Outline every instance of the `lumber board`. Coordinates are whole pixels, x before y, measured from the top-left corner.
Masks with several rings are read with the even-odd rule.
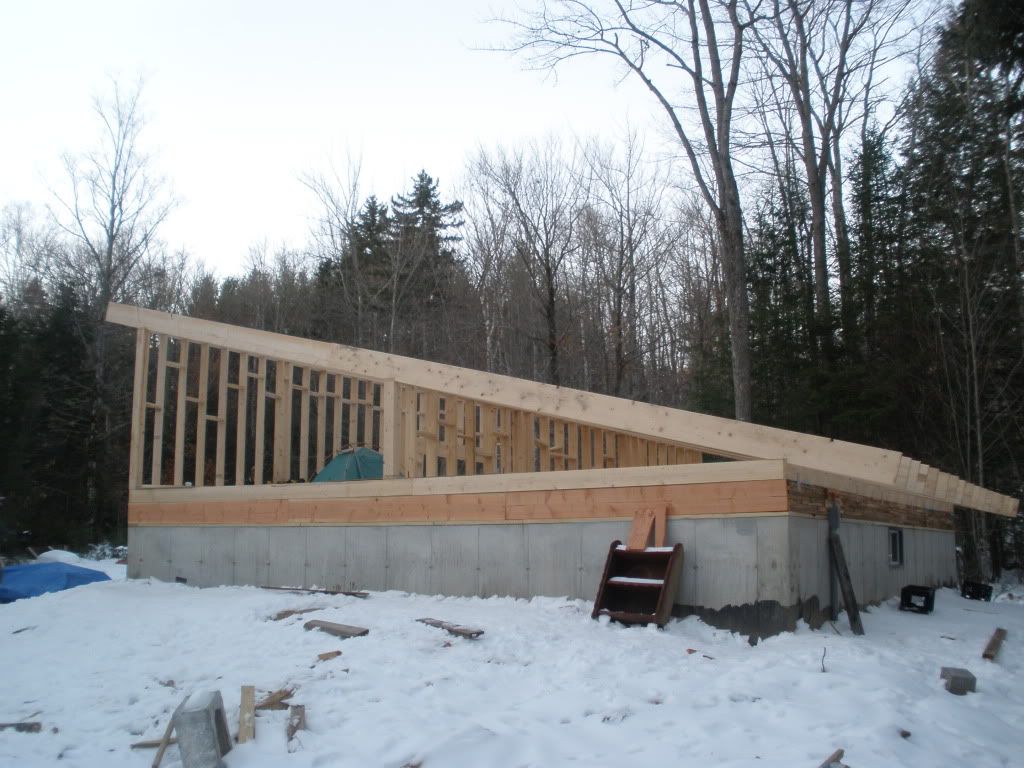
[[[419,618],[418,622],[432,627],[441,629],[453,635],[470,639],[476,639],[485,633],[483,629],[470,627],[434,618]]]
[[[129,523],[135,525],[266,525],[482,522],[515,522],[631,518],[637,509],[670,507],[673,517],[763,514],[786,514],[789,506],[784,480],[712,484],[670,485],[534,491],[510,491],[505,493],[343,497],[310,499],[288,498],[236,502],[228,500],[198,504],[182,497],[178,502],[129,503]]]
[[[153,739],[151,740],[146,740],[135,742],[130,745],[130,749],[144,749],[159,748],[164,741],[161,739]],[[177,738],[172,737],[167,740],[167,745],[172,745],[177,743]]]
[[[227,431],[227,403],[229,354],[227,350],[220,349],[218,353],[218,400],[216,424],[215,465],[215,486],[223,486],[225,482],[225,462]],[[235,482],[238,486],[244,483],[244,475],[239,475],[236,469]]]
[[[312,620],[305,623],[304,627],[307,631],[316,629],[327,633],[342,639],[346,639],[364,636],[369,634],[369,629],[352,625],[343,624],[321,620]]]
[[[255,687],[252,685],[242,685],[241,690],[238,733],[237,741],[240,744],[246,743],[255,739]]]
[[[207,418],[209,374],[209,365],[210,349],[208,344],[200,344],[200,361],[198,379],[198,395],[196,403],[196,426],[194,484],[197,488],[205,485],[206,453]]]
[[[991,661],[995,660],[1007,635],[1007,630],[1003,628],[997,628],[993,633],[984,650],[982,655],[984,659]]]
[[[836,573],[839,583],[841,593],[848,616],[851,628],[855,635],[863,635],[864,631],[847,563],[838,531],[832,531],[828,536],[832,566]]]
[[[175,415],[175,433],[173,467],[173,484],[181,487],[184,483],[184,459],[186,420],[186,397],[188,385],[189,357],[190,341],[180,340],[179,357],[180,364],[177,368],[177,393]]]
[[[20,721],[22,722],[0,723],[0,731],[7,730],[12,730],[23,733],[39,733],[42,727],[41,723],[37,721]]]
[[[266,710],[280,710],[288,708],[287,700],[291,698],[295,692],[295,687],[286,687],[270,692],[255,704],[255,710],[259,711]]]
[[[174,719],[173,714],[168,720],[166,727],[158,746],[158,750],[155,756],[152,764],[152,768],[159,768],[161,762],[168,746],[169,746],[174,727]],[[181,702],[187,701],[187,697]]]
[[[286,733],[287,741],[291,741],[299,730],[306,730],[306,724],[305,705],[292,705],[289,710],[289,716],[286,728]]]
[[[316,441],[315,446],[316,456],[314,470],[318,474],[323,468],[326,461],[326,406],[327,400],[326,393],[327,373],[318,371],[317,378],[318,387],[316,393],[317,414],[316,421]]]
[[[158,338],[158,347],[154,399],[154,427],[152,439],[151,472],[151,484],[155,486],[162,486],[162,470],[163,436],[166,413],[165,403],[166,397],[166,377],[168,336],[161,334]]]
[[[136,332],[136,344],[133,383],[132,420],[130,438],[129,469],[129,488],[139,488],[143,482],[142,472],[143,468],[147,393],[147,385],[149,362],[149,333],[145,328],[139,328]]]

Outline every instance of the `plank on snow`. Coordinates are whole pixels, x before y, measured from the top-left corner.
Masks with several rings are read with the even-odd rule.
[[[475,639],[485,633],[483,629],[469,627],[433,618],[421,618],[416,621],[432,627],[443,629],[450,634],[471,639]]]
[[[343,639],[365,636],[369,633],[369,629],[361,627],[319,620],[312,620],[303,625],[306,630],[318,629],[327,633]]]

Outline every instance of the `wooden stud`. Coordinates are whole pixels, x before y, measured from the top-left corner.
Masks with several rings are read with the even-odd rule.
[[[439,407],[439,399],[435,392],[424,392],[421,399],[424,419],[423,428],[419,435],[423,442],[422,454],[424,458],[424,477],[437,477],[438,471]]]
[[[168,337],[162,334],[158,337],[158,350],[156,380],[156,389],[154,395],[154,402],[155,406],[152,451],[151,485],[162,486],[162,461],[164,424],[166,413],[166,373]]]
[[[253,477],[255,486],[263,485],[264,480],[264,474],[266,431],[265,418],[267,394],[267,359],[261,356],[258,360],[257,394],[255,422],[254,459]]]
[[[255,739],[255,687],[251,685],[243,685],[241,688],[241,694],[239,714],[238,741],[239,744],[246,743]]]
[[[143,468],[147,393],[150,337],[147,329],[139,328],[136,332],[136,343],[133,388],[132,415],[129,462],[129,489],[141,488]]]
[[[275,425],[273,441],[273,464],[272,483],[285,483],[291,479],[291,447],[293,372],[292,364],[278,359],[276,363],[275,400]]]
[[[180,346],[179,358],[180,364],[177,371],[177,395],[175,421],[175,436],[173,484],[177,486],[184,486],[184,460],[186,413],[186,397],[188,381],[188,366],[190,342],[186,340],[179,340]]]
[[[305,481],[309,479],[309,451],[310,399],[311,368],[304,366],[301,370],[300,408],[299,468],[298,475],[300,480]]]
[[[209,361],[210,349],[208,344],[200,344],[200,359],[199,363],[196,431],[195,452],[194,485],[199,488],[205,486],[207,413],[209,378]]]
[[[400,459],[396,461],[396,477],[405,477],[410,478],[419,476],[418,469],[420,465],[417,461],[417,440],[418,422],[417,391],[412,387],[403,384],[400,388],[400,398],[401,434],[398,447]]]
[[[235,485],[244,485],[247,453],[248,409],[249,374],[250,356],[242,352],[239,356],[238,379],[238,389],[236,428],[236,442]]]
[[[381,409],[380,432],[379,436],[381,453],[383,457],[383,477],[400,477],[402,458],[401,403],[395,381],[381,383],[380,405]]]
[[[229,351],[221,347],[218,358],[218,408],[216,420],[215,480],[215,486],[223,486],[225,482],[225,462],[227,427],[227,406]],[[234,483],[240,484],[237,474]]]
[[[332,456],[336,455],[341,451],[343,446],[342,441],[343,387],[343,381],[344,377],[340,374],[334,374],[334,389],[331,394],[333,405],[333,430],[332,441],[333,445]]]
[[[316,394],[317,400],[316,445],[316,452],[315,470],[318,474],[324,467],[326,460],[326,409],[327,397],[326,390],[328,374],[324,371],[320,371],[317,376],[318,385]]]
[[[349,378],[350,385],[348,431],[348,447],[353,449],[359,446],[358,435],[358,427],[360,403],[360,399],[358,393],[359,383],[357,379],[353,378]]]

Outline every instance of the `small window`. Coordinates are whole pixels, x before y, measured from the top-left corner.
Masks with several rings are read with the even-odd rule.
[[[904,564],[903,530],[899,528],[889,528],[889,538],[890,564],[896,566],[900,566]]]

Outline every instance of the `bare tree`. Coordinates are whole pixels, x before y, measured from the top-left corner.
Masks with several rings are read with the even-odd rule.
[[[93,403],[89,437],[90,465],[88,499],[97,532],[108,532],[120,502],[110,481],[114,432],[125,429],[129,389],[120,378],[127,369],[127,355],[112,355],[110,331],[103,320],[109,301],[131,302],[137,300],[148,282],[159,273],[146,265],[161,249],[156,234],[175,204],[163,179],[154,174],[150,159],[139,144],[144,122],[140,103],[141,83],[128,90],[115,81],[109,98],[96,98],[93,107],[101,129],[100,143],[94,150],[63,158],[68,182],[64,192],[57,193],[50,210],[57,227],[66,235],[68,243],[54,253],[48,264],[50,283],[73,287],[87,310],[87,320],[79,327],[80,341],[85,345],[91,369]]]
[[[870,110],[876,71],[888,60],[889,51],[903,34],[899,24],[909,5],[908,0],[771,0],[745,1],[745,10],[761,60],[765,80],[760,110],[765,133],[771,141],[786,140],[802,162],[811,212],[810,228],[814,278],[815,330],[818,349],[828,356],[832,343],[833,317],[830,290],[829,256],[827,247],[830,204],[840,293],[840,314],[845,337],[854,337],[857,319],[851,301],[852,281],[849,240],[842,191],[842,136],[848,125],[856,119],[859,104]],[[762,116],[769,111],[775,114],[774,128],[781,136],[772,138],[773,126]]]
[[[611,0],[559,0],[544,3],[542,9],[525,19],[513,22],[518,34],[514,48],[532,55],[535,63],[546,68],[578,56],[599,54],[613,57],[652,94],[664,112],[688,160],[700,193],[714,215],[727,293],[736,419],[751,420],[751,366],[749,340],[749,301],[747,296],[742,207],[734,164],[731,131],[748,25],[739,18],[737,0]],[[696,126],[689,124],[688,111],[696,116]]]
[[[489,178],[493,186],[489,188],[501,198],[497,205],[510,213],[513,228],[512,245],[518,261],[529,276],[534,297],[543,317],[547,378],[552,384],[561,385],[560,356],[562,337],[560,302],[568,259],[578,247],[577,228],[584,197],[579,174],[573,166],[576,160],[564,158],[559,142],[549,140],[542,144],[532,143],[527,152],[520,151],[510,154],[500,149],[493,157],[482,151],[476,163],[477,172]]]

